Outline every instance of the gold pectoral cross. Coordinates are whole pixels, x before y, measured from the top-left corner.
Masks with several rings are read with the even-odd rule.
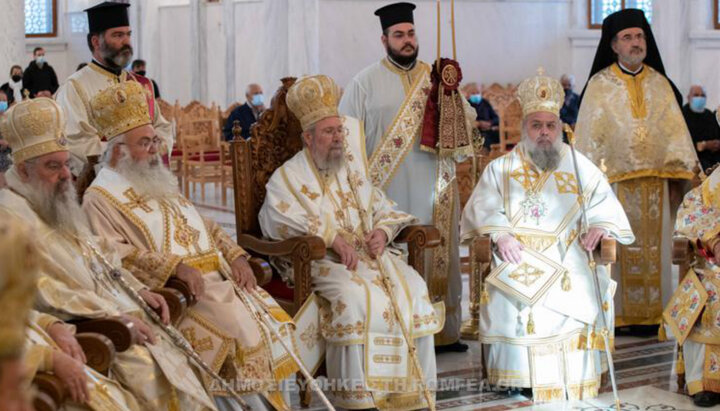
[[[139,208],[147,213],[152,212],[152,208],[148,205],[146,200],[144,196],[140,196],[135,192],[133,188],[129,188],[122,193],[129,201],[123,204],[132,210],[132,209]]]

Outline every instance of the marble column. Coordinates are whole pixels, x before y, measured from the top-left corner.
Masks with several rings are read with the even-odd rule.
[[[190,46],[192,70],[191,71],[191,99],[200,101],[207,104],[207,19],[205,5],[202,0],[190,0],[190,32],[192,33]]]
[[[26,42],[25,37],[25,29],[24,0],[4,0],[2,7],[3,22],[0,26],[0,60],[0,83],[6,82],[11,66],[15,64],[26,65],[25,46]]]

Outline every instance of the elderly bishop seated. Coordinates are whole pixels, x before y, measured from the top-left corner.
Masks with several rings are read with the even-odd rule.
[[[32,229],[36,235],[38,248],[36,260],[40,267],[36,308],[64,321],[114,317],[126,322],[139,343],[116,355],[111,370],[112,374],[122,386],[134,395],[141,409],[177,409],[198,411],[215,408],[188,361],[157,326],[149,322],[142,309],[120,285],[102,261],[106,259],[120,266],[117,257],[106,244],[92,237],[87,219],[77,201],[75,188],[71,183],[70,158],[64,133],[64,116],[60,107],[52,100],[44,97],[18,103],[5,114],[0,125],[0,132],[8,141],[13,152],[14,165],[7,173],[8,188],[0,191],[0,208]],[[163,307],[163,317],[167,320],[167,308],[164,298],[151,292],[126,271],[121,270],[123,278],[152,307]],[[91,403],[100,399],[90,398]]]
[[[581,195],[570,147],[562,142],[562,129],[558,114],[564,99],[563,89],[559,82],[542,74],[540,69],[540,74],[521,82],[517,93],[523,109],[522,140],[510,153],[491,162],[485,170],[464,210],[461,225],[461,240],[468,241],[478,235],[489,235],[494,246],[494,259],[482,293],[479,332],[488,369],[490,383],[501,386],[531,389],[536,402],[597,396],[604,359],[599,351],[606,348],[600,334],[601,315],[605,315],[612,333],[614,283],[605,267],[598,267],[603,303],[597,300],[586,250],[594,250],[602,237],[611,236],[626,245],[634,240],[626,215],[601,171],[579,152],[576,157],[582,188]],[[585,198],[589,228],[583,228],[579,194]]]
[[[109,142],[103,158],[102,168],[85,194],[83,206],[96,233],[110,242],[119,252],[124,266],[149,287],[162,286],[173,276],[188,283],[197,300],[180,322],[178,327],[202,358],[223,377],[236,382],[236,390],[247,393],[247,400],[254,409],[265,409],[269,404],[276,409],[288,409],[280,383],[299,368],[261,322],[260,306],[272,316],[270,325],[289,339],[288,328],[292,327],[290,318],[267,293],[257,287],[254,275],[247,261],[248,254],[232,240],[217,223],[200,215],[194,205],[179,192],[176,177],[162,163],[158,150],[160,141],[152,125],[143,88],[135,82],[124,82],[108,87],[90,100],[91,115],[97,128]],[[229,394],[216,384],[211,384],[210,389],[219,402]]]
[[[267,186],[267,194],[259,216],[261,227],[267,237],[280,240],[302,235],[317,235],[324,239],[328,252],[324,259],[312,263],[313,290],[320,296],[322,335],[327,344],[326,360],[328,375],[336,403],[345,408],[413,409],[426,406],[419,378],[434,380],[436,373],[433,337],[443,326],[443,306],[434,307],[429,298],[426,283],[404,260],[391,243],[403,227],[416,221],[415,217],[400,211],[368,179],[362,126],[356,118],[339,116],[337,111],[338,89],[332,78],[320,75],[300,79],[288,91],[287,100],[289,108],[300,120],[303,130],[304,149],[275,171]],[[417,349],[422,377],[413,364],[400,326],[408,327],[411,342]]]

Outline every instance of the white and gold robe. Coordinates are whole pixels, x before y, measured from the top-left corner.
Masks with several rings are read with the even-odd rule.
[[[420,136],[425,105],[430,87],[430,65],[419,60],[411,70],[402,70],[385,58],[366,68],[356,75],[345,88],[338,110],[342,114],[359,119],[363,123],[366,139],[366,153],[371,171],[371,181],[402,209],[417,217],[422,224],[434,224],[440,231],[443,238],[442,245],[429,252],[425,266],[436,274],[433,283],[428,284],[432,297],[444,296],[446,316],[444,329],[434,337],[437,345],[447,345],[458,341],[460,337],[462,282],[460,274],[458,234],[459,194],[455,177],[455,161],[450,158],[441,158],[436,154],[422,150],[420,146]],[[383,158],[392,158],[393,162],[386,162]]]
[[[489,303],[480,305],[479,336],[484,345],[490,383],[504,386],[532,388],[535,401],[559,400],[566,397],[579,398],[597,395],[601,371],[599,351],[604,345],[601,338],[595,338],[599,315],[604,312],[612,332],[612,298],[615,284],[604,267],[597,267],[604,300],[602,308],[598,306],[586,253],[582,248],[578,236],[581,219],[581,210],[578,200],[578,187],[569,146],[563,146],[561,160],[557,169],[547,172],[539,172],[526,155],[522,142],[508,154],[491,162],[484,171],[463,212],[461,227],[461,240],[467,242],[479,235],[489,235],[494,243],[503,233],[514,235],[526,248],[534,250],[566,269],[571,289],[564,292],[559,278],[548,282],[548,288],[531,307],[509,292],[485,283]],[[623,210],[600,170],[579,152],[577,156],[587,205],[588,221],[591,227],[601,227],[624,245],[635,239]],[[502,262],[494,252],[493,268]],[[519,284],[509,282],[512,289],[518,289]],[[523,277],[515,277],[514,281],[522,283]]]
[[[694,174],[693,169],[698,161],[688,129],[670,84],[666,78],[651,67],[645,65],[641,72],[634,76],[623,72],[617,64],[612,64],[594,75],[588,83],[579,112],[576,126],[577,148],[599,167],[606,167],[606,174],[626,212],[637,241],[632,245],[619,247],[618,261],[613,270],[613,276],[618,282],[618,291],[615,303],[617,308],[617,325],[651,325],[660,323],[662,310],[677,283],[673,276],[670,252],[674,217],[676,204],[670,204],[669,179],[690,180]]]
[[[244,383],[240,391],[248,393],[265,393],[268,400],[278,409],[288,408],[286,402],[275,385],[298,371],[297,366],[278,341],[261,325],[255,303],[244,290],[238,296],[229,278],[231,262],[247,253],[240,247],[214,222],[201,216],[193,205],[179,193],[173,198],[159,200],[141,197],[135,193],[128,180],[109,167],[103,167],[85,194],[83,206],[96,233],[112,243],[121,256],[124,266],[146,285],[153,288],[163,286],[174,273],[178,264],[183,263],[197,269],[203,274],[205,293],[187,312],[178,327],[200,355],[216,372]],[[290,316],[259,286],[257,290],[263,298],[262,304],[268,309],[274,320],[273,327],[289,340],[293,327]],[[226,392],[219,387],[210,391],[215,395],[226,396]]]
[[[109,278],[101,263],[84,242],[70,237],[51,228],[37,215],[25,198],[13,191],[19,177],[8,176],[9,189],[0,190],[0,207],[21,220],[35,231],[39,247],[38,258],[41,267],[38,283],[37,310],[51,314],[64,321],[82,318],[91,319],[114,317],[123,314],[146,318],[141,308]],[[134,395],[142,409],[168,409],[173,406],[183,410],[203,410],[215,408],[189,361],[151,321],[147,320],[157,337],[156,345],[133,345],[127,350],[117,354],[111,370],[121,385]],[[124,278],[137,290],[145,287],[128,272],[123,270]],[[103,247],[106,256],[119,265],[107,247]],[[89,238],[84,241],[96,241]]]
[[[132,81],[132,75],[123,69],[119,76],[106,70],[94,62],[90,62],[87,66],[69,76],[66,82],[59,87],[54,97],[65,113],[66,120],[65,133],[67,137],[69,149],[72,155],[71,166],[74,175],[78,175],[87,161],[87,156],[103,154],[105,145],[91,119],[89,104],[92,98],[102,90],[119,82]],[[146,88],[149,105],[152,109],[153,117],[153,126],[158,137],[162,138],[168,153],[172,152],[174,141],[173,125],[163,117],[152,90],[152,86]]]
[[[344,116],[343,121],[350,133],[347,139],[346,165],[335,175],[327,178],[318,172],[308,150],[304,149],[275,171],[267,186],[267,196],[259,214],[259,221],[265,237],[280,240],[302,235],[315,235],[324,239],[328,252],[326,258],[312,263],[312,289],[320,296],[321,316],[320,332],[327,345],[326,366],[337,404],[347,408],[413,409],[423,407],[424,401],[422,394],[408,389],[416,378],[403,335],[391,308],[391,302],[383,287],[380,265],[390,278],[395,291],[394,296],[402,313],[403,321],[418,348],[418,354],[426,382],[434,380],[436,371],[432,335],[442,329],[444,316],[442,303],[431,304],[425,282],[404,260],[398,251],[389,244],[380,260],[372,260],[365,251],[363,244],[364,233],[377,229],[384,230],[390,243],[405,225],[418,221],[413,216],[397,210],[395,204],[369,182],[360,122],[356,119]],[[332,243],[338,234],[358,251],[360,258],[357,270],[347,270],[332,249]],[[292,271],[284,273],[292,278]]]
[[[114,378],[105,376],[85,365],[89,398],[88,404],[77,404],[68,399],[61,409],[66,410],[125,411],[139,411],[140,409],[133,396],[121,387]],[[31,311],[30,318],[27,326],[25,350],[23,359],[27,371],[27,375],[31,378],[39,372],[54,373],[53,352],[60,349],[48,334],[46,330],[52,325],[60,321],[60,320],[48,314],[44,314],[36,311]]]

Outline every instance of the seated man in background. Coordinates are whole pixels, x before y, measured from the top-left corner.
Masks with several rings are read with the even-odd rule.
[[[720,127],[716,118],[715,114],[706,108],[706,96],[705,89],[699,85],[694,85],[690,87],[688,95],[688,101],[682,108],[682,112],[686,122],[698,155],[703,171],[720,162]]]
[[[580,104],[580,96],[572,90],[575,83],[575,76],[564,74],[561,78],[561,82],[564,92],[564,100],[563,105],[560,111],[560,118],[562,122],[567,124],[574,128],[577,120]]]
[[[265,109],[264,102],[264,95],[261,86],[257,84],[248,84],[246,91],[246,102],[232,111],[223,129],[223,134],[226,141],[231,141],[234,137],[232,133],[232,129],[235,121],[238,121],[241,128],[241,137],[246,140],[250,137],[250,130],[252,125],[257,121],[259,117]]]
[[[88,222],[78,203],[69,168],[70,157],[64,133],[64,117],[59,105],[51,99],[42,97],[15,104],[0,121],[0,129],[12,148],[14,164],[6,174],[9,189],[0,190],[0,209],[11,215],[33,230],[39,248],[35,259],[40,267],[36,308],[65,321],[88,319],[118,318],[127,324],[137,342],[124,352],[117,353],[111,371],[123,387],[134,395],[141,409],[177,409],[197,411],[215,408],[187,359],[155,325],[149,324],[142,308],[118,282],[104,263],[103,257],[108,259],[114,267],[119,267],[119,261],[109,249],[92,238]],[[164,321],[169,321],[168,307],[161,296],[150,291],[125,270],[120,270],[122,276],[147,304],[160,310]]]
[[[312,285],[327,310],[321,310],[321,333],[327,344],[326,365],[336,404],[349,409],[415,409],[427,407],[420,378],[427,382],[435,380],[436,372],[433,335],[442,329],[445,318],[442,301],[435,307],[431,304],[425,280],[402,259],[400,251],[389,246],[402,228],[417,221],[415,217],[398,210],[379,188],[374,187],[369,180],[361,124],[356,118],[338,116],[339,91],[333,80],[319,74],[297,80],[287,93],[287,106],[302,124],[304,149],[275,171],[267,185],[267,195],[259,215],[259,221],[264,235],[276,241],[303,235],[317,235],[324,239],[327,250],[326,258],[312,263]],[[400,315],[418,355],[421,370],[416,369],[396,315]]]
[[[471,82],[463,87],[463,91],[466,98],[475,110],[477,114],[475,121],[475,126],[480,132],[484,140],[483,146],[489,151],[492,145],[499,143],[499,118],[488,100],[483,98],[477,83]]]
[[[173,276],[188,283],[197,300],[180,322],[179,328],[195,345],[204,361],[223,377],[247,384],[245,390],[254,409],[264,409],[260,393],[277,409],[287,409],[286,399],[281,395],[279,383],[299,369],[279,342],[257,321],[258,305],[267,308],[274,321],[271,325],[290,339],[290,317],[269,295],[257,287],[254,274],[248,262],[249,255],[215,222],[201,216],[195,206],[180,193],[176,178],[162,162],[158,151],[160,139],[155,133],[142,86],[135,82],[124,82],[109,87],[90,100],[90,114],[99,131],[109,141],[102,163],[102,168],[85,195],[83,204],[95,232],[113,244],[122,259],[123,265],[148,287],[161,287]],[[228,396],[223,388],[219,386],[210,392],[217,396]]]

